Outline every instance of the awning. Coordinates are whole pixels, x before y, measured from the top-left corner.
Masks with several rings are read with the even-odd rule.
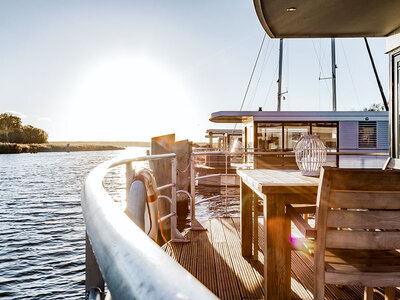
[[[253,0],[258,17],[263,27],[271,38],[310,38],[333,37],[384,37],[400,32],[400,0]]]

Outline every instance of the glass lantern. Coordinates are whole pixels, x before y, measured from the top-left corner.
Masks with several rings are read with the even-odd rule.
[[[296,162],[302,174],[306,176],[319,176],[321,167],[326,161],[326,148],[324,144],[317,135],[305,135],[300,138],[296,144],[294,148],[296,158]]]

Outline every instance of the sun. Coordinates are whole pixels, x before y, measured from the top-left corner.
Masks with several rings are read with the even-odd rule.
[[[132,139],[134,134],[133,130],[136,128],[136,135],[138,139],[146,136],[159,134],[155,129],[161,125],[163,130],[174,130],[172,125],[176,121],[173,116],[188,104],[186,90],[181,80],[171,68],[144,57],[124,58],[103,61],[92,68],[86,73],[77,90],[74,103],[75,112],[73,117],[82,125],[84,121],[86,126],[80,126],[90,130],[90,136],[96,139]]]

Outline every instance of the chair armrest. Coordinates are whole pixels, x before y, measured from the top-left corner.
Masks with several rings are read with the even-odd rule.
[[[310,213],[310,209],[313,207],[308,207],[306,212],[304,211],[304,207],[295,208],[291,205],[289,204],[287,205],[286,206],[286,214],[292,221],[301,233],[307,238],[316,238],[317,233],[316,229],[312,228],[302,217],[299,211],[301,211],[304,213]],[[314,208],[314,213],[315,211],[315,205]]]

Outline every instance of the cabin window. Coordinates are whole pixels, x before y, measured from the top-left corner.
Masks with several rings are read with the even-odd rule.
[[[282,149],[282,123],[258,123],[257,129],[258,149],[261,151],[278,151]]]
[[[377,133],[376,122],[366,121],[361,121],[359,122],[358,131],[358,140],[359,148],[376,148],[377,144]]]
[[[285,123],[284,126],[284,149],[289,150],[293,150],[296,144],[300,138],[301,136],[310,134],[310,123]]]
[[[319,136],[319,137],[322,141],[328,150],[336,150],[337,148],[337,123],[330,122],[322,123],[324,122],[320,122],[316,123],[312,123],[312,134],[315,135]]]

